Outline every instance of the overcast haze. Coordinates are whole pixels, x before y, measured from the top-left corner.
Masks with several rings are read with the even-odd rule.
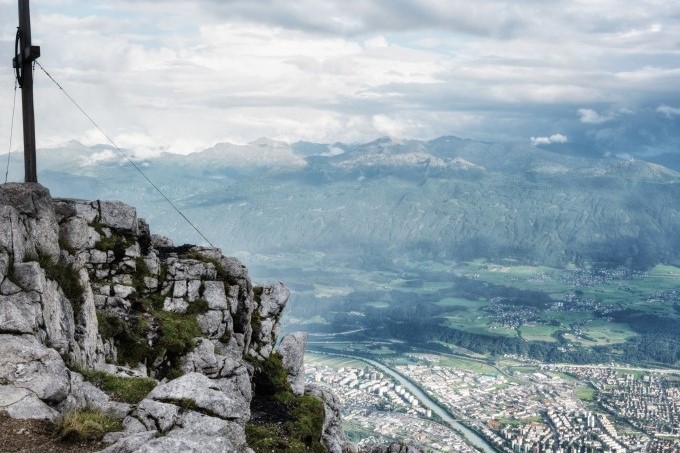
[[[286,141],[345,142],[368,141],[380,136],[426,139],[448,134],[483,140],[520,140],[533,145],[574,144],[597,154],[646,155],[677,151],[680,141],[680,3],[665,1],[545,1],[367,0],[320,1],[306,0],[230,1],[32,0],[34,43],[42,46],[41,62],[122,146],[145,152],[164,150],[184,153],[203,149],[219,142],[245,143],[263,136]],[[37,142],[43,148],[73,139],[89,144],[105,142],[40,71],[36,70]],[[0,38],[4,56],[0,76],[0,153],[7,152],[13,77],[11,62],[17,18],[16,0],[0,0]]]

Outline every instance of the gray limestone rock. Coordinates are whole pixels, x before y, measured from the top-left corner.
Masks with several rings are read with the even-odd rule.
[[[9,253],[1,248],[0,249],[0,279],[7,277],[7,274],[10,268],[10,258]]]
[[[151,277],[145,277],[143,278],[144,286],[147,290],[154,291],[157,289],[159,284],[158,279]]]
[[[286,286],[281,282],[277,282],[276,284],[263,287],[259,303],[259,310],[261,318],[275,318],[279,317],[288,301],[290,294],[290,292]]]
[[[14,277],[15,283],[19,285],[24,291],[35,291],[39,293],[43,293],[43,287],[45,280],[44,273],[37,262],[27,262],[23,263],[14,264]]]
[[[338,453],[357,452],[356,447],[349,442],[342,428],[341,413],[341,403],[337,396],[329,389],[318,385],[310,384],[306,386],[305,394],[317,397],[324,402],[325,416],[322,433],[322,443],[329,453]]]
[[[225,312],[218,310],[211,310],[203,314],[197,315],[197,320],[202,333],[208,337],[216,339],[222,337],[227,330],[232,331],[230,315],[226,314],[226,321],[225,318]]]
[[[187,250],[205,257],[179,258],[186,248],[172,250],[171,240],[151,234],[145,221],[137,218],[135,208],[115,201],[52,200],[44,187],[34,184],[0,185],[0,408],[15,417],[53,420],[61,412],[92,406],[124,420],[125,432],[107,435],[107,453],[158,452],[253,452],[246,444],[244,425],[250,416],[252,366],[243,361],[245,353],[264,359],[272,353],[289,290],[281,283],[253,290],[246,267],[235,258],[224,257],[219,249],[195,246]],[[159,290],[165,298],[164,309],[182,312],[203,298],[209,310],[196,316],[203,336],[179,362],[185,376],[160,384],[136,407],[110,400],[108,395],[67,368],[57,350],[78,365],[123,375],[147,375],[145,364],[136,370],[109,364],[117,361],[117,351],[113,340],[100,338],[96,308],[129,319],[138,315],[133,292],[139,291],[146,297]],[[39,253],[75,268],[84,291],[79,301],[68,301],[58,283],[49,279],[38,263],[25,261]],[[293,334],[285,337],[279,348],[295,394],[305,391],[303,358],[306,334]],[[339,407],[333,397],[318,391],[325,400],[324,444],[348,450],[346,440],[339,433]],[[122,234],[133,241],[127,243],[124,257],[93,248],[100,238]],[[140,258],[147,264],[142,287],[133,287],[133,277]],[[12,263],[12,278],[6,277]],[[78,314],[74,319],[74,307],[77,302]],[[149,337],[150,347],[155,339],[152,333]],[[60,251],[60,240],[66,250]]]
[[[84,289],[84,294],[80,309],[80,315],[76,321],[75,338],[81,349],[82,355],[78,364],[82,366],[90,367],[94,367],[96,363],[104,360],[102,351],[103,345],[99,336],[98,322],[95,304],[95,299],[90,285],[89,276],[86,269],[82,268],[79,272],[79,277],[81,284]]]
[[[31,334],[37,332],[42,316],[42,312],[38,303],[34,303],[32,298],[26,292],[22,292],[9,296],[0,296],[0,333],[20,333]]]
[[[7,251],[12,255],[14,263],[20,263],[24,261],[27,249],[31,245],[28,244],[24,235],[25,230],[23,221],[19,212],[12,206],[7,206],[0,204],[0,248]],[[31,252],[35,252],[34,247]],[[8,270],[5,266],[5,272]]]
[[[71,217],[60,225],[60,238],[71,250],[81,250],[87,248],[93,248],[100,237],[96,230],[90,226],[85,218],[81,217]]]
[[[151,440],[136,450],[135,453],[210,453],[243,453],[252,451],[245,446],[239,446],[234,444],[233,440],[225,436],[221,436],[197,434],[190,430],[173,430],[169,435]]]
[[[250,400],[245,397],[246,390],[242,389],[242,382],[238,379],[239,375],[232,378],[211,379],[200,373],[189,373],[176,379],[160,385],[151,392],[148,397],[157,401],[168,402],[183,400],[191,400],[200,409],[213,416],[228,420],[235,420],[244,422],[250,417]]]
[[[160,261],[158,257],[151,251],[149,255],[143,258],[145,263],[147,267],[148,272],[153,276],[158,276],[160,271]]]
[[[99,206],[100,214],[99,221],[103,224],[115,230],[131,232],[136,235],[138,229],[138,225],[137,220],[136,209],[133,207],[118,201],[99,201]]]
[[[155,431],[147,431],[145,432],[136,433],[129,436],[125,436],[114,444],[104,449],[99,453],[131,453],[140,451],[139,449],[143,447],[146,443],[154,439],[159,434]],[[172,453],[170,450],[163,453]]]
[[[9,278],[5,278],[0,285],[0,294],[5,295],[13,295],[22,292],[22,289],[13,282]]]
[[[8,183],[0,185],[0,244],[4,249],[12,252],[16,264],[24,261],[27,254],[36,254],[40,252],[54,259],[58,258],[60,251],[58,243],[58,223],[51,202],[49,191],[44,187],[36,183]]]
[[[174,284],[172,297],[175,298],[182,298],[186,296],[187,292],[187,282],[184,280],[177,280]]]
[[[92,201],[76,199],[58,198],[53,198],[52,203],[58,220],[61,222],[66,218],[78,216],[86,220],[86,222],[91,223],[95,221],[99,216],[99,203],[96,201]]]
[[[191,259],[185,259],[171,258],[166,261],[168,265],[168,278],[172,280],[185,280],[208,279],[214,280],[216,275],[214,264]]]
[[[60,223],[64,222],[68,218],[77,216],[78,213],[76,209],[75,204],[76,200],[70,199],[52,198],[52,204],[55,214],[57,222]]]
[[[146,430],[156,430],[161,433],[165,434],[173,428],[178,419],[180,413],[180,409],[177,405],[155,401],[150,399],[144,399],[138,406],[134,417],[141,422],[146,428]]]
[[[156,234],[151,234],[151,245],[155,248],[170,248],[174,247],[173,241],[167,237]]]
[[[187,282],[187,292],[186,296],[189,302],[193,302],[199,298],[201,286],[203,282],[199,280],[191,280]]]
[[[122,434],[134,434],[149,431],[149,430],[138,418],[131,416],[127,416],[123,421],[123,425],[124,433]],[[114,442],[118,440],[117,438]]]
[[[98,250],[97,249],[93,249],[91,250],[90,251],[90,263],[95,264],[106,264],[107,262],[107,252]]]
[[[135,259],[141,256],[141,251],[139,243],[135,242],[135,243],[125,249],[125,255],[128,259],[129,258]],[[132,263],[134,266],[134,261]]]
[[[56,351],[39,343],[35,337],[26,335],[20,336],[7,335],[1,334],[0,339],[0,382],[12,386],[29,390],[42,400],[49,403],[59,403],[67,397],[70,387],[70,380],[69,373],[62,359]]]
[[[224,282],[220,281],[206,281],[202,283],[204,286],[203,296],[211,310],[228,310],[229,308],[226,297],[224,285]]]
[[[293,393],[297,395],[303,395],[305,387],[304,353],[309,334],[302,332],[297,332],[286,335],[282,340],[278,348],[278,352],[282,358],[282,364],[284,368],[289,374],[286,380],[290,383]]]
[[[252,333],[249,354],[262,359],[267,359],[272,352],[278,333],[281,315],[290,295],[288,288],[283,283],[279,282],[273,285],[258,288],[255,299],[257,314],[259,321],[259,329]]]
[[[218,248],[217,250],[220,255],[218,258],[220,264],[229,276],[236,280],[245,280],[249,281],[248,271],[245,265],[240,262],[237,258],[231,257],[222,256]]]
[[[213,343],[204,339],[200,339],[193,350],[188,353],[182,360],[182,370],[186,373],[196,372],[204,374],[210,377],[215,377],[221,368],[215,353],[215,347]]]
[[[189,304],[185,299],[181,298],[174,298],[166,297],[163,304],[163,310],[167,311],[179,313],[185,313],[187,309]]]
[[[42,297],[43,315],[47,337],[53,347],[57,348],[63,353],[67,353],[72,349],[76,347],[75,336],[75,325],[73,309],[70,301],[66,298],[56,282],[49,280],[44,280]],[[81,303],[81,301],[74,301],[74,303]]]
[[[160,403],[150,400],[144,400],[140,405],[140,410],[136,418],[128,417],[124,423],[126,427],[125,433],[117,433],[109,438],[117,442],[103,452],[111,453],[134,452],[160,452],[165,453],[196,452],[253,453],[246,443],[245,429],[241,424],[189,410],[185,410],[169,403]],[[149,436],[148,433],[162,433],[161,437]]]
[[[53,421],[60,414],[50,407],[42,401],[32,392],[26,389],[20,388],[10,385],[0,385],[0,411],[6,411],[10,417],[18,419],[40,419]]]
[[[124,285],[117,284],[113,286],[113,290],[115,294],[115,296],[123,298],[128,298],[132,293],[136,291],[134,287],[125,285]]]
[[[178,425],[185,430],[191,430],[193,433],[207,435],[225,435],[233,441],[237,445],[246,445],[245,430],[243,426],[235,422],[209,416],[193,411],[188,411],[181,415]]]

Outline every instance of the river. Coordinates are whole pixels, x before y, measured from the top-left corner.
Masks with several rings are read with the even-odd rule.
[[[345,357],[363,361],[380,370],[389,375],[410,391],[423,405],[439,416],[442,420],[463,437],[472,445],[485,453],[497,453],[498,451],[484,438],[455,419],[447,409],[435,401],[419,387],[415,385],[407,378],[395,370],[374,360],[362,357],[345,354],[339,354],[310,350],[307,352]]]

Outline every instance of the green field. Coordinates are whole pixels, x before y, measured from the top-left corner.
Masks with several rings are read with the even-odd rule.
[[[446,356],[441,356],[439,360],[439,365],[470,372],[480,374],[491,375],[495,376],[499,374],[498,369],[485,363],[460,357]]]
[[[582,401],[587,402],[591,402],[595,400],[596,390],[590,387],[583,386],[576,388],[575,393],[576,397]]]
[[[523,326],[519,329],[523,338],[529,341],[535,340],[536,341],[540,341],[555,342],[556,338],[552,335],[556,332],[561,329],[558,327],[547,325],[532,325],[530,326]]]
[[[625,360],[626,345],[641,332],[634,320],[645,316],[680,319],[680,302],[664,292],[680,289],[680,268],[660,265],[645,272],[622,270],[571,270],[522,265],[511,261],[497,263],[481,260],[460,263],[452,262],[394,260],[394,269],[360,270],[352,260],[338,264],[329,270],[323,254],[304,256],[297,263],[292,255],[282,262],[308,275],[296,277],[284,324],[284,330],[301,330],[322,333],[326,339],[345,340],[356,339],[355,344],[328,346],[339,351],[346,349],[386,357],[402,351],[388,346],[368,348],[365,344],[391,340],[390,329],[374,328],[385,323],[398,333],[408,333],[400,328],[411,320],[426,316],[428,322],[471,334],[542,343],[543,349],[565,342],[565,347],[603,348],[614,356],[613,360]],[[427,341],[455,348],[455,344],[442,335],[434,335]],[[476,349],[468,343],[458,343],[468,355],[473,350],[481,354],[495,354],[483,348]],[[362,332],[348,339],[345,332]],[[396,336],[405,343],[411,342],[407,336]]]

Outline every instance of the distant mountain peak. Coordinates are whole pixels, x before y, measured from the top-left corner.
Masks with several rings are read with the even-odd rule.
[[[291,146],[286,142],[272,139],[265,137],[261,137],[256,140],[248,143],[249,145],[256,146],[260,146],[281,147],[287,147]]]
[[[84,148],[88,148],[87,146],[77,140],[73,139],[59,145],[58,147],[61,148],[80,147]]]

